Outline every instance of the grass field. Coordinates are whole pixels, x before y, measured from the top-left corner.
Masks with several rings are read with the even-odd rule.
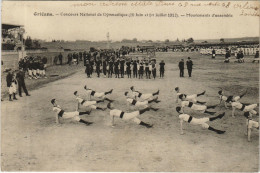
[[[243,93],[247,88],[249,93],[240,100],[244,103],[259,103],[259,64],[250,63],[254,57],[246,57],[244,64],[233,63],[223,64],[223,57],[218,57],[213,60],[208,56],[203,56],[197,53],[157,53],[158,61],[164,59],[166,66],[165,78],[153,80],[99,78],[94,75],[92,78],[87,78],[82,67],[77,69],[77,73],[64,79],[49,83],[31,92],[32,97],[25,97],[13,102],[5,101],[1,103],[1,128],[2,136],[1,155],[2,171],[129,171],[141,172],[146,171],[183,171],[246,172],[257,172],[259,168],[259,138],[258,131],[254,130],[251,138],[252,142],[247,142],[245,120],[241,111],[236,111],[236,118],[231,118],[231,109],[225,109],[223,105],[216,108],[217,112],[226,112],[225,118],[208,123],[213,127],[227,131],[224,135],[219,135],[198,126],[184,124],[184,135],[180,135],[180,127],[175,107],[177,106],[174,88],[179,85],[182,92],[189,94],[198,93],[206,89],[206,95],[198,99],[202,101],[207,101],[208,105],[219,103],[217,95],[220,86],[227,95]],[[123,94],[130,86],[134,85],[136,89],[145,93],[150,93],[160,88],[159,98],[161,102],[153,106],[161,108],[158,112],[149,111],[138,117],[145,122],[154,124],[153,128],[147,129],[132,122],[116,119],[114,128],[110,127],[109,110],[103,111],[93,110],[90,115],[83,115],[82,118],[95,123],[91,126],[86,126],[69,120],[63,121],[61,125],[56,125],[54,113],[50,101],[54,97],[66,111],[74,111],[76,104],[72,93],[76,90],[83,95],[84,91],[83,87],[85,84],[98,91],[106,91],[113,88],[113,94],[108,98],[115,99],[114,107],[126,111],[132,111],[136,109],[127,106]],[[187,77],[187,71],[185,71],[185,78],[179,78],[179,72],[177,62],[182,58],[187,59],[188,55],[193,59],[194,67],[192,79]],[[193,111],[186,111],[191,115],[198,118],[209,116]],[[100,106],[105,107],[104,102]]]

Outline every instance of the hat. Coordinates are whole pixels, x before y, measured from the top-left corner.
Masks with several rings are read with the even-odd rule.
[[[229,96],[226,101],[228,103],[232,101],[233,97],[234,96]]]
[[[52,99],[51,102],[53,105],[55,103],[55,99]]]
[[[179,99],[183,99],[182,98],[184,95],[185,94],[180,94],[179,97]]]
[[[110,101],[107,105],[107,108],[110,109],[111,109],[111,105]]]
[[[74,95],[77,95],[77,91],[76,92],[75,90]]]
[[[244,115],[247,119],[248,118],[250,114],[249,112],[245,112]]]
[[[176,111],[179,113],[180,113],[181,107],[177,106],[179,107],[176,107]]]

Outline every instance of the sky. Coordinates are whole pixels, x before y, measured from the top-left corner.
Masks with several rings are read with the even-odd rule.
[[[30,36],[34,39],[41,39],[49,41],[53,39],[60,40],[86,40],[95,41],[106,40],[106,36],[109,31],[111,41],[118,41],[124,39],[131,39],[136,38],[139,40],[163,40],[167,39],[171,40],[192,38],[197,39],[214,39],[225,38],[248,37],[259,37],[259,9],[251,9],[256,7],[259,8],[259,1],[251,2],[244,4],[247,2],[233,1],[226,7],[222,6],[229,3],[224,1],[214,6],[208,6],[209,1],[200,2],[200,1],[193,2],[187,1],[186,5],[184,1],[176,2],[172,5],[165,6],[163,1],[159,2],[147,2],[146,7],[144,3],[137,6],[132,6],[132,2],[126,2],[128,6],[116,6],[112,3],[104,3],[95,1],[91,2],[96,6],[81,6],[86,2],[74,1],[40,1],[36,2],[30,1],[2,1],[2,23],[18,24],[23,25],[26,31],[25,36]],[[184,15],[189,14],[226,14],[233,15],[233,17],[144,17],[107,17],[102,15],[105,13],[116,13],[129,14],[133,13],[152,14],[156,15],[162,13],[167,15],[172,14]],[[75,14],[84,13],[101,13],[102,16],[97,17],[75,16],[61,16],[61,13],[71,13]],[[35,13],[52,13],[55,15],[50,17],[42,16],[35,16]],[[211,1],[213,5],[216,2]],[[118,2],[123,4],[123,1]]]

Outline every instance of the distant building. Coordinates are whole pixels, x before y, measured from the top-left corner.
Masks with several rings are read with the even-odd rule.
[[[25,31],[22,25],[6,24],[2,24],[2,50],[19,50],[23,49],[24,45],[23,40],[23,35]]]

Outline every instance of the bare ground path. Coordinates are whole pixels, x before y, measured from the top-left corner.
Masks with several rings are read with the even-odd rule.
[[[259,159],[259,138],[258,131],[252,131],[252,142],[247,142],[245,135],[245,119],[241,112],[237,111],[237,118],[231,118],[231,110],[226,110],[223,106],[216,108],[218,112],[226,111],[226,116],[222,119],[210,123],[213,127],[226,130],[225,135],[219,135],[198,126],[184,125],[184,135],[180,135],[179,122],[177,117],[174,88],[178,85],[184,93],[191,94],[207,90],[206,95],[198,98],[202,101],[207,101],[208,105],[218,103],[217,92],[219,86],[236,86],[228,90],[233,94],[240,92],[245,88],[249,88],[249,93],[241,102],[258,103],[258,86],[257,75],[248,75],[258,67],[248,68],[251,64],[240,67],[241,74],[227,71],[223,71],[223,67],[210,70],[208,68],[222,65],[216,59],[215,64],[195,69],[193,78],[179,78],[176,64],[169,63],[166,69],[166,78],[153,80],[95,78],[87,79],[83,71],[61,80],[53,82],[31,92],[32,97],[23,97],[16,101],[11,102],[5,101],[1,103],[1,132],[2,137],[1,156],[2,171],[129,171],[208,171],[257,172]],[[83,88],[85,84],[98,91],[104,91],[114,88],[113,94],[109,97],[116,100],[114,104],[117,108],[127,111],[135,110],[127,107],[123,94],[130,86],[134,85],[136,89],[146,93],[155,91],[160,88],[159,98],[161,102],[156,106],[161,109],[156,112],[150,111],[141,115],[140,119],[146,122],[154,124],[153,128],[147,129],[132,122],[126,122],[116,118],[116,125],[113,129],[109,123],[109,111],[92,111],[91,115],[83,115],[84,119],[95,122],[92,126],[85,126],[76,122],[65,121],[60,125],[55,125],[55,119],[50,100],[55,97],[62,107],[69,111],[75,110],[76,103],[73,97],[73,91],[78,90],[80,94],[84,94]],[[199,118],[207,115],[189,111],[191,115]],[[234,76],[238,76],[244,79],[236,83]],[[232,69],[236,69],[237,64],[232,64]],[[197,64],[203,62],[198,60]],[[238,89],[235,84],[240,85]],[[101,106],[106,107],[103,102]],[[242,75],[247,75],[247,79]]]
[[[175,95],[173,91],[174,87],[178,86],[188,94],[196,93],[205,90],[207,94],[199,99],[207,101],[209,105],[218,103],[215,88],[198,81],[187,78],[179,79],[177,69],[173,67],[168,69],[165,79],[148,80],[95,78],[87,79],[83,72],[79,72],[67,78],[50,83],[43,87],[31,92],[32,97],[23,97],[16,101],[10,102],[6,101],[2,102],[1,122],[2,138],[1,155],[2,171],[231,171],[258,172],[259,152],[258,131],[253,131],[252,142],[247,142],[245,135],[245,120],[241,112],[237,112],[237,118],[231,118],[231,110],[226,111],[226,115],[223,119],[210,123],[213,127],[226,130],[225,135],[219,135],[198,126],[184,125],[185,135],[180,135],[179,124],[176,111]],[[55,119],[50,100],[55,97],[63,108],[69,111],[74,111],[76,106],[72,91],[78,90],[80,94],[84,94],[83,88],[85,84],[98,91],[104,91],[114,88],[111,98],[116,100],[114,104],[118,109],[127,110],[126,103],[123,93],[133,84],[137,90],[145,92],[152,92],[160,88],[160,97],[161,103],[154,105],[161,108],[158,112],[148,112],[141,115],[139,119],[155,125],[152,129],[147,129],[131,122],[127,122],[117,119],[115,128],[110,127],[109,120],[109,111],[92,111],[91,115],[83,115],[84,119],[95,122],[91,127],[65,120],[62,125],[55,125]],[[196,117],[202,117],[208,115],[198,114],[192,111],[189,113]],[[222,107],[217,107],[219,113],[226,110]],[[245,100],[253,103],[256,100]]]

